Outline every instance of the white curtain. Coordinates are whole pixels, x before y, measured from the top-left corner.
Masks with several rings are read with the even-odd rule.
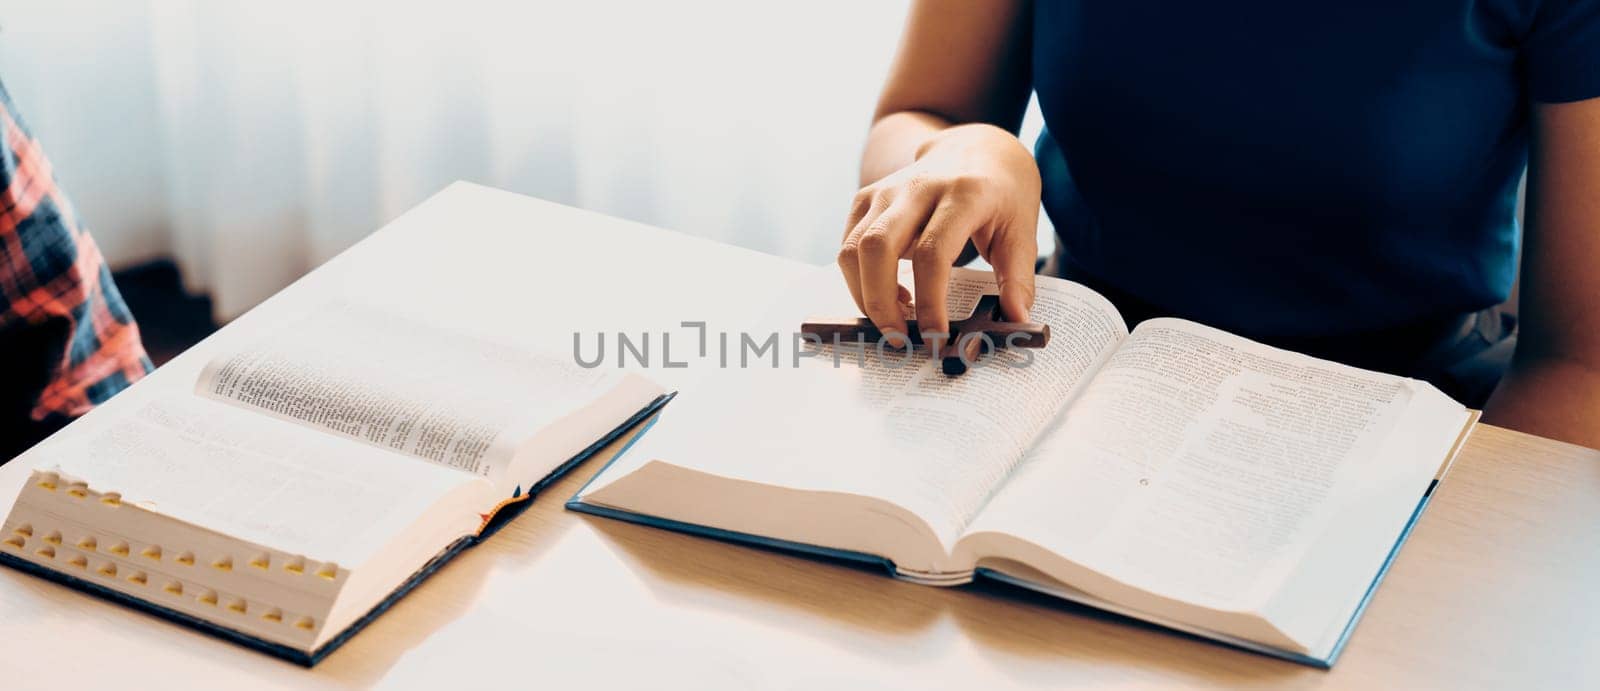
[[[210,289],[223,316],[237,314],[454,179],[473,180],[539,197],[809,260],[826,259],[854,184],[854,161],[904,13],[904,2],[769,3],[726,0],[683,2],[332,2],[218,3],[158,2],[151,17],[157,82],[171,155],[173,241],[186,274]],[[530,271],[561,257],[528,257]]]
[[[722,0],[599,2],[572,1],[408,3],[328,0],[255,3],[196,0],[24,2],[0,1],[0,71],[110,257],[126,262],[166,253],[176,257],[192,289],[211,292],[221,318],[235,316],[456,178],[469,180],[811,261],[824,261],[835,244],[870,112],[905,12],[905,1],[775,3]],[[561,257],[527,257],[531,270]]]
[[[827,261],[835,249],[872,107],[896,44],[907,6],[906,0],[767,2],[749,0],[446,2],[408,3],[355,0],[220,2],[209,0],[0,0],[0,71],[51,154],[109,257],[125,262],[165,254],[176,257],[192,290],[211,292],[220,318],[237,315],[453,180],[464,179],[813,262]],[[529,271],[562,257],[531,256]]]

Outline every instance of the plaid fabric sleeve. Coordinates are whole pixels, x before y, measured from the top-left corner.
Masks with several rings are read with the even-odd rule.
[[[50,164],[18,116],[9,95],[0,84],[0,351],[15,353],[15,343],[28,343],[29,362],[6,362],[4,368],[16,376],[0,377],[0,388],[7,397],[23,396],[22,402],[35,422],[58,416],[77,417],[152,370],[133,319],[116,288],[93,238],[76,223],[71,205],[55,181]],[[16,391],[19,386],[35,391]]]

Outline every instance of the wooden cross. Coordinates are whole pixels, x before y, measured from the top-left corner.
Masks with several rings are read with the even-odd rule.
[[[1050,339],[1049,325],[1028,322],[1018,323],[1004,321],[998,295],[983,295],[968,318],[950,321],[950,336],[941,345],[939,354],[944,374],[954,376],[964,373],[980,354],[992,347],[1043,348]],[[882,332],[867,318],[823,319],[803,322],[801,326],[801,334],[816,337],[822,344],[849,343],[877,344],[883,337]],[[906,321],[908,331],[907,338],[914,345],[923,345],[923,339],[915,319]]]

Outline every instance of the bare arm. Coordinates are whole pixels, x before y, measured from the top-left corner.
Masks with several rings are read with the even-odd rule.
[[[915,274],[915,311],[925,334],[948,331],[945,288],[951,268],[969,242],[995,267],[1004,311],[1011,320],[1025,319],[1032,302],[1040,176],[1029,152],[1015,137],[1031,91],[1031,4],[1025,0],[917,0],[912,7],[899,50],[878,105],[861,166],[862,188],[853,200],[837,261],[858,306],[885,332],[906,333],[902,307],[913,295],[897,282],[897,260],[911,257]]]
[[[1534,110],[1534,135],[1528,180],[1528,215],[1523,258],[1520,336],[1512,368],[1487,404],[1484,421],[1591,447],[1600,447],[1600,98],[1573,103],[1537,105]]]
[[[879,100],[861,167],[861,186],[869,185],[914,162],[917,149],[934,135],[957,124],[986,123],[1014,133],[1019,129],[1031,90],[1031,8],[1026,0],[919,0],[912,6],[902,41]]]

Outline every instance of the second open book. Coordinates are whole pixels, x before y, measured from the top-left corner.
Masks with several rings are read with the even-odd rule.
[[[604,470],[568,504],[573,509],[667,527],[800,550],[886,561],[897,576],[929,585],[958,585],[985,576],[1319,667],[1331,665],[1385,569],[1477,415],[1424,382],[1348,367],[1263,345],[1194,323],[1170,318],[1147,321],[1130,332],[1109,301],[1079,284],[1041,277],[1032,320],[1051,325],[1054,341],[1042,351],[1001,351],[962,377],[946,378],[925,353],[901,367],[902,355],[807,345],[776,354],[777,367],[740,358],[685,394],[652,435]],[[763,326],[784,335],[812,311],[851,312],[834,276],[817,276]],[[951,314],[964,314],[994,283],[989,273],[958,269],[951,283]]]
[[[231,325],[200,348],[214,353],[201,364],[191,352],[21,459],[35,468],[0,528],[0,562],[309,666],[330,653],[457,553],[481,540],[525,506],[533,494],[657,409],[669,396],[639,375],[584,369],[555,355],[479,337],[458,327],[353,301],[313,305],[278,321],[250,318]]]

